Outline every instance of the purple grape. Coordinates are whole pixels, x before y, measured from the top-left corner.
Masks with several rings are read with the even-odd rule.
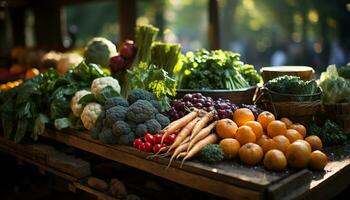
[[[213,120],[219,120],[221,118],[217,115],[216,114],[213,118]]]
[[[193,97],[192,94],[186,94],[185,96],[184,94],[183,100],[186,101],[191,101]]]
[[[199,103],[204,104],[205,102],[206,101],[201,98],[197,99],[197,102],[194,103]]]
[[[203,95],[200,93],[196,93],[192,94],[194,96],[192,97],[198,98],[202,98]]]
[[[201,107],[202,109],[203,105],[202,103],[198,103],[194,104],[195,107],[200,109]]]
[[[208,111],[212,111],[216,110],[214,106],[210,106],[209,108],[208,106]]]
[[[208,101],[205,101],[204,104],[205,107],[209,107],[212,106],[212,102]]]
[[[226,114],[226,111],[221,109],[216,111],[219,113],[217,114],[221,117],[220,118]]]
[[[185,114],[183,111],[179,111],[178,114],[179,118],[183,117]]]
[[[183,102],[181,102],[175,105],[176,110],[180,111],[185,109],[185,103]]]
[[[193,97],[191,101],[193,103],[197,103],[198,98],[194,97]]]
[[[193,105],[190,101],[186,101],[185,104],[186,107],[189,108],[193,107]]]
[[[173,117],[175,120],[180,118],[178,113],[175,113],[173,116]]]

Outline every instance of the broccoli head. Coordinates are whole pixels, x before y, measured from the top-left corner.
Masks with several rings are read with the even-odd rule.
[[[138,123],[142,123],[150,119],[154,119],[155,115],[157,112],[156,110],[149,101],[143,100],[137,100],[136,102],[131,105],[128,109],[126,114],[126,118],[130,121],[132,121]]]
[[[124,121],[116,121],[113,126],[112,128],[113,132],[113,133],[115,136],[126,135],[130,132],[131,132],[131,129],[129,125]]]
[[[129,134],[119,136],[118,140],[118,144],[127,145],[131,145],[133,142],[135,138],[135,134],[132,132],[127,133]]]
[[[103,110],[98,117],[95,123],[95,127],[93,128],[97,129],[98,133],[99,132],[102,130],[103,126],[103,121],[105,117],[105,113]]]
[[[132,91],[131,92],[128,96],[128,100],[129,104],[132,104],[139,100],[145,100],[147,101],[156,100],[156,99],[153,93],[150,92],[142,89],[136,89]]]
[[[117,137],[113,135],[112,131],[113,130],[109,128],[105,128],[99,135],[99,138],[100,142],[104,143],[105,144],[116,144],[118,142],[118,138]]]
[[[104,118],[103,121],[103,127],[107,127],[110,128],[114,125],[108,122],[110,121],[106,118]]]
[[[161,131],[162,128],[158,121],[155,119],[151,119],[147,121],[146,120],[145,124],[147,127],[147,131],[152,134],[155,134]]]
[[[139,124],[136,126],[135,133],[137,137],[142,137],[147,131],[147,126],[144,124]]]
[[[224,155],[223,151],[219,145],[217,144],[210,144],[201,149],[200,154],[200,159],[205,162],[212,163],[219,162],[223,160],[224,159]]]
[[[158,121],[162,128],[166,127],[170,122],[170,119],[164,115],[159,113],[155,115],[155,119]]]
[[[127,121],[128,124],[133,132],[135,132],[137,125],[135,122],[131,121]]]
[[[124,121],[128,108],[121,106],[116,106],[109,108],[106,112],[106,119],[107,119],[109,124],[112,125],[117,121]]]
[[[159,102],[155,100],[151,100],[150,102],[153,106],[153,107],[157,109],[158,112],[161,112],[161,107],[159,103],[157,103]]]
[[[107,109],[117,106],[129,107],[129,103],[128,102],[125,98],[121,97],[111,97],[113,98],[108,98],[105,103],[105,107],[104,105],[105,110],[109,110]]]
[[[90,134],[93,139],[99,139],[99,135],[100,131],[95,127],[94,127],[90,130]]]

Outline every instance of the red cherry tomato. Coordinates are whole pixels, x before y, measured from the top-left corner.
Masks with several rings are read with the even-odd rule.
[[[141,139],[135,139],[133,143],[133,145],[135,148],[139,148],[139,146],[142,142],[143,143]]]
[[[162,147],[162,145],[160,144],[155,144],[153,147],[153,151],[154,153],[158,153]]]
[[[176,135],[174,134],[172,134],[168,136],[164,139],[164,143],[168,145],[171,145],[174,141],[176,137]]]
[[[144,135],[144,138],[145,142],[148,142],[152,144],[154,143],[154,139],[153,135],[152,135],[149,133],[148,133]]]
[[[141,142],[143,143],[139,144],[138,149],[141,151],[145,151],[145,143]]]
[[[145,144],[145,151],[148,152],[152,152],[152,148],[153,148],[152,144],[148,142],[143,143]]]
[[[155,134],[154,136],[153,134],[153,139],[154,139],[153,143],[156,144],[160,144],[161,143],[162,135],[160,134]]]
[[[160,148],[167,147],[167,145],[163,143],[161,146],[162,147]]]

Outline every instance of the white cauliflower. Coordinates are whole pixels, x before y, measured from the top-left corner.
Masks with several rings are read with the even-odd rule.
[[[83,108],[82,104],[80,104],[78,103],[80,99],[86,95],[91,94],[91,92],[87,90],[79,90],[81,91],[77,91],[71,100],[70,105],[70,107],[74,115],[74,116],[79,117],[80,117],[81,114],[84,108]]]
[[[92,63],[103,66],[104,67],[108,67],[110,61],[110,57],[114,56],[116,53],[117,49],[115,45],[112,42],[105,38],[100,37],[96,37],[89,41],[85,49],[84,57],[85,57],[87,63]]]
[[[84,108],[82,113],[80,117],[82,121],[85,128],[89,130],[93,128],[95,125],[97,119],[100,114],[103,110],[102,106],[100,104],[96,103],[88,103]]]
[[[96,97],[100,95],[101,92],[105,87],[110,86],[117,92],[120,93],[120,86],[118,80],[113,78],[114,77],[107,76],[109,77],[104,77],[95,79],[92,83],[91,87],[91,91]]]

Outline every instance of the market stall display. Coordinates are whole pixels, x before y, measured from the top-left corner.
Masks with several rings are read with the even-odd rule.
[[[40,74],[36,74],[9,90],[0,92],[1,127],[5,137],[19,143],[30,138],[36,140],[43,135],[50,138],[50,132],[59,133],[52,137],[66,142],[67,132],[78,132],[84,136],[71,136],[86,140],[79,148],[86,149],[86,145],[94,145],[100,148],[98,154],[109,148],[115,151],[127,151],[132,155],[136,154],[155,162],[162,159],[164,169],[173,168],[179,169],[197,165],[204,171],[212,170],[211,165],[215,165],[225,172],[230,164],[248,170],[255,170],[250,166],[259,166],[259,175],[277,171],[284,173],[295,172],[299,169],[324,170],[329,159],[323,148],[334,145],[346,145],[348,136],[334,123],[326,120],[321,129],[314,120],[321,105],[321,93],[325,109],[328,103],[336,103],[347,101],[348,84],[347,75],[348,66],[339,70],[339,76],[335,68],[331,67],[322,75],[319,86],[315,80],[304,80],[295,76],[283,75],[270,80],[263,86],[265,108],[251,103],[251,99],[246,99],[244,103],[225,96],[218,98],[205,91],[213,90],[233,91],[255,87],[262,79],[253,66],[242,63],[238,54],[231,52],[219,50],[214,51],[200,50],[182,55],[179,44],[164,43],[155,41],[158,29],[149,25],[137,26],[135,41],[128,40],[121,43],[118,48],[111,42],[103,38],[94,38],[87,45],[84,55],[84,60],[75,65],[65,73],[61,73],[51,68]],[[176,94],[179,88],[199,90],[193,93]],[[275,179],[288,176],[284,174]],[[237,177],[238,181],[245,182]]]

